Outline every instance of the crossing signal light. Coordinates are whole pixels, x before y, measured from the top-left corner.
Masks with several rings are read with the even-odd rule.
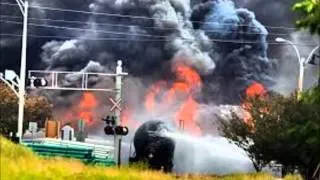
[[[115,126],[115,130],[114,128],[116,134],[119,135],[124,135],[124,136],[128,134],[129,130],[128,131],[128,127],[118,126],[116,128]]]
[[[47,86],[48,83],[47,82],[44,78],[40,78],[42,79],[38,78],[34,80],[33,85],[36,87]]]
[[[26,84],[27,86],[36,87],[36,88],[39,87],[44,87],[48,85],[48,81],[44,78],[40,78],[33,77],[29,78],[28,77]]]
[[[108,135],[119,135],[124,136],[128,134],[129,132],[129,131],[128,127],[120,126],[113,127],[108,125],[104,128],[104,131],[107,136]]]
[[[129,131],[128,127],[122,126],[116,126],[116,116],[108,116],[110,115],[106,116],[106,118],[101,119],[106,122],[107,126],[104,129],[104,131],[106,135],[120,135],[124,136],[128,134],[129,132]]]
[[[104,129],[105,134],[108,135],[114,135],[114,131],[113,127],[110,126],[106,126]]]

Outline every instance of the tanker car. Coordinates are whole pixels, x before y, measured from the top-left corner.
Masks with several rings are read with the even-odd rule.
[[[172,131],[172,127],[165,122],[156,120],[148,121],[143,124],[139,127],[135,133],[134,137],[135,157],[130,158],[130,163],[140,161],[146,162],[150,168],[159,170],[163,170],[165,172],[171,172],[173,167],[173,159],[174,155],[175,143],[173,139],[163,136],[164,133],[168,131]]]

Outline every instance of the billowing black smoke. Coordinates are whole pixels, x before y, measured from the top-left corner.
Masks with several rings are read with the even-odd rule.
[[[141,105],[144,100],[144,90],[157,79],[173,78],[168,75],[173,63],[182,62],[194,68],[201,75],[203,82],[202,96],[197,99],[202,106],[199,114],[202,131],[211,134],[216,134],[214,121],[224,114],[223,110],[229,109],[216,104],[238,104],[241,97],[241,92],[250,84],[257,81],[268,87],[273,83],[272,79],[276,64],[267,54],[267,40],[274,41],[275,36],[268,35],[268,31],[257,19],[272,26],[271,21],[275,25],[288,25],[291,20],[278,21],[278,19],[291,16],[286,15],[290,7],[275,8],[279,4],[286,4],[277,0],[256,0],[252,1],[242,0],[236,1],[237,5],[231,0],[80,0],[65,0],[61,1],[31,0],[29,27],[29,34],[40,36],[60,36],[36,38],[29,36],[28,53],[28,66],[33,69],[106,72],[114,71],[115,63],[118,59],[124,60],[124,66],[131,76],[125,88],[126,100],[133,101],[132,105]],[[135,143],[138,159],[149,158],[150,152],[157,155],[149,160],[157,168],[166,165],[165,169],[169,171],[172,167],[173,149],[184,151],[184,140],[181,147],[175,148],[175,144],[172,140],[162,136],[152,136],[168,126],[156,120],[145,124],[140,127],[135,137]],[[20,47],[20,37],[1,36],[0,43],[0,71],[11,66],[18,70]],[[65,105],[72,102],[76,103],[79,98],[75,93],[55,91],[51,92],[45,91],[57,106],[66,111]],[[2,33],[21,34],[22,25],[1,21],[0,29]],[[20,16],[19,8],[1,4],[1,13],[10,16]],[[45,10],[40,7],[51,7],[84,11],[89,11],[100,15]],[[113,81],[92,77],[90,84],[113,86]],[[67,86],[74,86],[74,81],[82,78],[70,75],[65,77],[61,83]],[[239,8],[244,6],[259,9],[257,18],[250,10]],[[85,30],[35,26],[36,24],[74,28],[80,28]],[[1,20],[21,22],[21,18],[7,17],[1,17]],[[143,113],[137,113],[137,121],[143,119],[150,120]],[[105,115],[107,106],[100,106],[101,117]],[[77,23],[50,21],[52,20],[79,21],[84,23]],[[106,94],[102,94],[101,101],[107,102]],[[185,160],[185,165],[190,165],[191,158]],[[194,151],[194,154],[200,154],[207,151]],[[159,151],[163,151],[167,154],[158,156]],[[0,0],[1,3],[6,2],[12,3],[12,1]],[[286,12],[279,12],[286,8]],[[193,139],[189,145],[194,144]],[[212,166],[205,164],[206,168]]]
[[[238,103],[240,93],[251,83],[257,81],[269,86],[273,68],[273,64],[266,56],[267,46],[266,39],[268,32],[255,18],[253,13],[245,9],[237,9],[232,0],[219,0],[205,1],[192,7],[190,2],[185,0],[168,0],[158,1],[152,0],[148,1],[144,0],[110,1],[93,0],[85,2],[78,8],[96,13],[109,13],[105,15],[86,15],[87,19],[82,16],[78,17],[83,21],[88,22],[80,27],[89,31],[58,29],[58,35],[70,36],[75,37],[67,40],[50,40],[42,46],[41,61],[48,69],[71,70],[76,71],[85,69],[89,62],[94,62],[100,66],[99,71],[105,71],[119,59],[124,61],[125,66],[131,75],[145,78],[150,77],[160,77],[166,74],[172,63],[181,62],[193,67],[202,75],[205,82],[203,100],[218,103]],[[47,4],[41,1],[35,1],[38,6],[69,6],[68,1],[61,4]],[[51,17],[55,13],[51,11],[41,11],[41,17]],[[67,12],[59,12],[56,17],[65,16]],[[36,8],[32,11],[40,10]],[[68,16],[67,20],[72,17]],[[67,24],[59,24],[65,26]]]
[[[143,161],[147,162],[150,167],[154,169],[162,169],[166,172],[172,171],[173,165],[173,161],[175,145],[173,139],[164,136],[164,133],[173,131],[172,127],[168,124],[162,121],[148,121],[139,127],[135,133],[134,138],[134,145],[136,154],[133,161]]]
[[[76,40],[79,55],[72,54],[59,48],[63,42],[59,38],[47,37],[38,38],[28,37],[28,67],[34,69],[40,68],[78,70],[83,69],[90,60],[98,61],[103,68],[120,58],[124,60],[131,73],[140,76],[160,74],[169,66],[174,59],[181,60],[180,55],[186,61],[199,69],[201,73],[205,72],[210,75],[215,74],[205,79],[212,83],[204,89],[223,103],[236,101],[238,97],[224,98],[225,86],[236,85],[242,85],[226,94],[236,93],[246,84],[252,80],[259,80],[266,81],[269,86],[268,77],[264,75],[269,73],[264,66],[271,66],[271,62],[261,62],[266,56],[266,49],[265,37],[272,41],[279,35],[273,33],[287,33],[282,36],[288,39],[296,40],[293,29],[285,29],[281,28],[273,29],[271,35],[266,36],[264,29],[255,19],[252,13],[242,9],[236,8],[231,0],[166,0],[162,1],[140,0],[128,0],[106,1],[84,0],[75,2],[71,0],[57,1],[34,0],[30,2],[32,6],[37,6],[30,9],[29,30],[30,34],[46,36],[57,36],[74,37],[66,40]],[[249,1],[245,0],[238,0],[234,2],[238,7],[245,7],[255,11],[258,20],[265,24],[273,26],[286,26],[293,27],[294,17],[290,9],[293,2],[272,0],[268,1],[262,0]],[[18,71],[19,67],[17,66],[19,59],[21,39],[15,36],[1,35],[0,42],[1,54],[0,68],[1,72],[6,68],[12,68]],[[244,68],[253,65],[235,59],[241,65],[224,66],[228,54],[240,48],[245,49],[246,54],[254,54],[253,60],[255,69],[261,68],[265,71],[260,74],[249,72]],[[21,14],[18,7],[1,4],[1,20],[22,22]],[[126,15],[121,17],[117,16],[106,16],[45,10],[38,7],[50,7]],[[1,21],[1,33],[21,34],[22,25]],[[37,27],[31,24],[64,26],[99,30],[95,32],[91,31],[69,30],[61,28],[55,28]],[[283,49],[277,45],[271,45],[269,56],[279,58],[282,54]],[[247,41],[258,40],[257,43],[212,42],[210,38]],[[55,22],[48,19],[74,20],[88,23],[82,23]],[[281,61],[292,72],[292,62]],[[225,72],[225,68],[237,75],[222,74],[216,71]],[[281,58],[291,59],[295,58],[294,54],[286,55]],[[56,40],[52,45],[43,46],[47,41]],[[235,83],[228,81],[241,74]],[[58,58],[66,59],[66,64],[61,60],[54,62]],[[13,3],[7,0],[0,0],[1,3]],[[38,58],[42,51],[44,55],[42,59]],[[141,16],[144,18],[134,18],[128,16]],[[311,38],[304,38],[297,41],[305,41]],[[243,47],[250,44],[251,50]],[[60,52],[68,54],[60,56]],[[240,67],[238,72],[234,66]],[[311,49],[301,46],[298,48]],[[205,21],[205,23],[193,21]],[[225,79],[226,75],[231,77]],[[85,48],[86,52],[81,51]]]
[[[55,42],[44,46],[43,56],[45,57],[44,61],[48,64],[50,68],[66,68],[66,64],[68,65],[74,61],[80,61],[81,65],[83,59],[92,59],[104,66],[118,59],[122,59],[132,74],[141,76],[161,71],[161,67],[170,65],[170,61],[175,58],[180,59],[197,68],[202,72],[206,73],[212,71],[214,67],[214,63],[208,55],[210,49],[204,40],[203,34],[193,31],[192,26],[189,20],[190,9],[189,4],[183,1],[141,1],[95,1],[89,5],[90,11],[98,13],[102,13],[106,12],[116,14],[122,14],[126,16],[91,16],[89,22],[94,23],[90,28],[97,31],[97,33],[88,32],[73,40],[72,52],[73,56],[69,54],[70,50],[63,48],[65,43],[70,41]],[[87,40],[89,39],[101,39],[97,41]],[[72,67],[79,70],[79,67]],[[68,69],[73,68],[68,66]]]
[[[52,11],[36,8],[39,7],[72,8],[76,8],[80,10],[88,10],[88,6],[91,0],[84,0],[75,2],[71,0],[57,1],[33,0],[28,2],[32,8],[29,8],[28,33],[29,34],[27,48],[27,69],[43,69],[48,66],[42,62],[40,55],[42,51],[41,47],[47,42],[57,38],[49,36],[67,36],[76,37],[81,35],[81,32],[75,32],[61,28],[59,29],[46,27],[46,25],[63,26],[70,26],[70,23],[66,23],[50,21],[48,19],[87,21],[88,19],[87,15],[83,14],[76,14],[76,20],[74,15],[67,12],[57,11]],[[19,65],[21,46],[22,24],[22,16],[20,10],[15,1],[4,0],[0,0],[0,10],[1,14],[0,29],[0,60],[0,72],[7,68],[13,69],[18,72],[20,70]],[[82,24],[74,24],[78,27],[83,26],[83,22]],[[34,35],[41,37],[34,38]],[[39,25],[41,26],[34,26]]]
[[[144,90],[158,79],[169,79],[172,64],[179,62],[192,67],[202,76],[203,84],[202,92],[196,100],[202,104],[238,104],[241,97],[241,92],[250,84],[257,81],[268,87],[272,82],[271,78],[273,74],[274,64],[267,56],[267,44],[266,40],[268,33],[265,27],[256,20],[253,13],[245,9],[237,8],[232,0],[209,0],[205,1],[171,0],[119,0],[115,1],[103,0],[87,0],[75,3],[70,0],[56,2],[56,1],[33,0],[31,4],[29,27],[29,33],[37,35],[49,35],[71,37],[64,40],[57,38],[38,39],[30,37],[28,64],[41,64],[35,69],[106,72],[114,71],[115,62],[119,59],[123,60],[127,72],[135,78],[143,79],[143,87],[139,89],[134,87],[125,87],[125,92],[131,92],[124,99],[132,99],[132,88],[142,93],[135,96],[135,105],[144,101]],[[43,91],[55,104],[59,108],[66,109],[65,107],[78,100],[79,95],[75,96],[73,92]],[[43,9],[41,7],[53,7],[67,9],[77,9],[81,11],[89,11],[97,14],[87,14],[62,11],[54,11]],[[113,86],[111,79],[90,78],[90,84]],[[74,86],[74,81],[82,78],[70,75],[65,77],[60,84],[67,86]],[[19,43],[7,44],[8,38],[1,39],[1,47],[8,48]],[[84,23],[56,22],[51,19],[80,21]],[[1,22],[1,30],[9,30],[5,26],[11,24]],[[78,29],[55,28],[51,26],[69,27]],[[19,8],[15,7],[14,15],[19,15]],[[40,24],[50,26],[49,28],[33,26]],[[5,20],[13,21],[13,18],[4,18]],[[9,7],[2,5],[2,9]],[[9,15],[9,11],[2,11]],[[22,28],[17,24],[17,29]],[[40,62],[35,61],[40,57]],[[131,83],[135,86],[139,83]],[[10,53],[15,55],[20,53]],[[106,99],[103,103],[108,103]]]

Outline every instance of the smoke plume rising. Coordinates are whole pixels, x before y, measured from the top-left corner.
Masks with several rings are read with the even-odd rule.
[[[202,86],[197,89],[198,93],[192,93],[189,99],[197,106],[197,112],[192,122],[199,126],[204,134],[217,135],[216,119],[227,118],[230,110],[238,109],[244,90],[253,83],[258,82],[264,85],[267,89],[271,88],[288,90],[292,88],[292,82],[288,82],[283,74],[277,74],[277,70],[287,70],[283,66],[279,67],[277,56],[269,56],[277,53],[283,55],[279,49],[291,52],[285,48],[272,47],[270,53],[267,41],[274,41],[275,36],[268,31],[276,31],[266,27],[262,24],[271,24],[270,19],[282,19],[273,25],[291,25],[292,15],[283,9],[288,6],[285,2],[274,1],[257,1],[243,0],[235,2],[231,0],[120,0],[113,1],[107,0],[85,0],[76,2],[72,0],[56,1],[34,0],[32,6],[74,9],[100,14],[110,13],[103,15],[86,14],[46,10],[39,8],[31,8],[30,17],[30,23],[46,25],[66,26],[74,29],[37,27],[30,25],[30,34],[62,36],[70,38],[48,38],[38,39],[30,38],[28,61],[29,67],[40,67],[47,70],[55,70],[114,73],[116,63],[119,59],[123,60],[125,69],[130,75],[125,81],[124,92],[125,118],[130,117],[131,121],[130,127],[137,127],[142,123],[155,117],[165,121],[174,121],[173,117],[176,113],[176,106],[169,106],[168,110],[156,115],[147,112],[144,106],[146,95],[154,84],[160,80],[165,81],[168,88],[161,91],[170,92],[171,85],[182,83],[175,78],[174,65],[183,64],[193,69],[201,78]],[[66,112],[78,104],[83,94],[79,93],[59,91],[40,91],[49,97],[55,105],[58,118],[66,119]],[[93,93],[99,102],[94,111],[95,119],[90,132],[96,135],[103,135],[100,119],[109,113],[110,105],[107,98],[114,94]],[[16,60],[19,38],[4,38],[0,39],[1,52],[7,53],[4,49],[16,49],[7,52]],[[89,80],[91,87],[114,87],[113,78],[91,76]],[[74,75],[66,75],[61,78],[61,85],[72,87],[79,84],[81,77]],[[21,25],[1,23],[1,31],[20,33]],[[1,6],[1,11],[9,15],[19,15],[19,9],[12,10],[5,6]],[[80,23],[53,22],[47,19],[75,20],[75,16]],[[211,149],[216,148],[205,139],[199,144]],[[7,67],[11,62],[3,60],[0,64]],[[178,106],[186,101],[174,98]],[[276,86],[284,82],[289,86],[283,87]],[[271,12],[262,10],[267,4]],[[292,40],[294,32],[286,32]],[[278,76],[283,78],[278,82],[274,79]],[[193,144],[194,140],[184,140],[189,143]],[[292,68],[293,63],[289,63],[288,69]],[[193,155],[195,159],[204,157]],[[205,168],[196,171],[206,172]],[[293,58],[291,53],[287,59]],[[256,10],[256,15],[250,10]],[[280,65],[287,64],[280,61]]]
[[[41,56],[42,62],[46,64],[48,69],[81,70],[88,64],[90,59],[104,67],[118,59],[122,59],[128,71],[131,75],[143,78],[153,77],[153,79],[162,77],[167,75],[167,69],[175,63],[183,63],[197,70],[206,82],[204,87],[206,94],[203,99],[217,103],[238,103],[239,95],[247,86],[256,81],[260,82],[268,86],[272,84],[271,77],[275,63],[267,58],[267,46],[266,39],[268,32],[255,18],[252,12],[245,9],[238,9],[231,0],[218,0],[201,3],[192,8],[189,2],[180,0],[148,1],[136,0],[138,1],[93,1],[88,7],[92,12],[99,13],[107,12],[121,13],[127,16],[92,16],[87,20],[96,24],[86,27],[101,33],[86,33],[74,39],[63,41],[50,41],[44,44]],[[106,38],[117,38],[119,41],[102,41]],[[101,41],[87,40],[91,38],[101,39]],[[104,23],[114,24],[114,26],[99,24]],[[107,34],[102,32],[113,32],[113,34]],[[197,25],[198,20],[204,22]]]

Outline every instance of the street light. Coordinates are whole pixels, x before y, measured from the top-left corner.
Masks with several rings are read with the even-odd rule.
[[[296,45],[292,42],[288,40],[278,37],[275,40],[275,41],[280,42],[287,43],[291,45],[294,49],[298,58],[299,65],[299,69],[298,86],[298,99],[300,95],[303,90],[303,84],[304,68],[304,63],[305,59],[301,57],[300,53]]]

